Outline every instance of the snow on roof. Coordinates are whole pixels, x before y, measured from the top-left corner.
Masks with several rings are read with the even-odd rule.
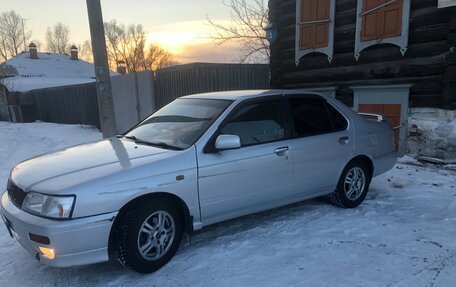
[[[7,87],[10,92],[24,92],[39,89],[90,83],[95,81],[95,76],[93,64],[80,60],[71,60],[70,56],[63,54],[38,52],[38,59],[30,59],[29,52],[23,52],[3,63],[4,68],[0,70],[13,71],[17,72],[15,77],[9,77],[3,80],[3,84]],[[118,75],[115,72],[111,72],[111,75]],[[7,77],[12,75],[3,75]]]
[[[35,90],[50,88],[67,86],[84,84],[96,82],[94,78],[67,78],[57,77],[53,78],[41,77],[22,77],[18,76],[4,79],[2,84],[11,92],[19,92],[23,93]]]

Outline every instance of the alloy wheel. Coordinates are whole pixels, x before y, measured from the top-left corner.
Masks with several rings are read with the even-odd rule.
[[[161,210],[153,213],[148,217],[146,219],[141,226],[138,236],[138,248],[139,252],[144,259],[151,261],[157,260],[164,256],[170,249],[175,238],[176,230],[176,226],[173,217],[166,211]]]
[[[364,190],[366,182],[366,177],[364,171],[359,167],[352,167],[346,175],[344,182],[344,191],[346,195],[349,200],[354,201],[358,199],[362,194]]]

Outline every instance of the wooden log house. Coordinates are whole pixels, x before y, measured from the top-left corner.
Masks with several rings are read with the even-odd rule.
[[[270,21],[277,30],[277,39],[271,45],[271,85],[275,88],[307,88],[331,95],[357,110],[367,112],[376,112],[385,114],[396,129],[396,138],[400,152],[405,152],[407,135],[407,118],[410,107],[431,107],[452,110],[456,109],[456,9],[456,1],[452,0],[269,0]]]

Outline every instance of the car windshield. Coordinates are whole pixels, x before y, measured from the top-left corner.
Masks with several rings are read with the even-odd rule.
[[[191,146],[208,128],[217,118],[231,103],[231,101],[210,99],[187,99],[178,99],[169,104],[156,112],[124,136],[128,138],[140,143],[158,146],[163,148],[176,149],[185,149]]]

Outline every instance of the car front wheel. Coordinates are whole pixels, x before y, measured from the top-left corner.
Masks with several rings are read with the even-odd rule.
[[[334,204],[341,207],[348,208],[354,208],[360,205],[364,200],[367,194],[371,180],[371,176],[369,170],[367,166],[364,162],[359,160],[356,160],[349,163],[345,168],[339,180],[335,191],[331,194],[329,196],[330,201]]]
[[[141,273],[148,273],[156,271],[163,266],[173,257],[179,246],[183,231],[182,215],[177,207],[166,201],[152,201],[134,209],[121,218],[115,241],[115,250],[119,259],[124,265],[129,266]]]

